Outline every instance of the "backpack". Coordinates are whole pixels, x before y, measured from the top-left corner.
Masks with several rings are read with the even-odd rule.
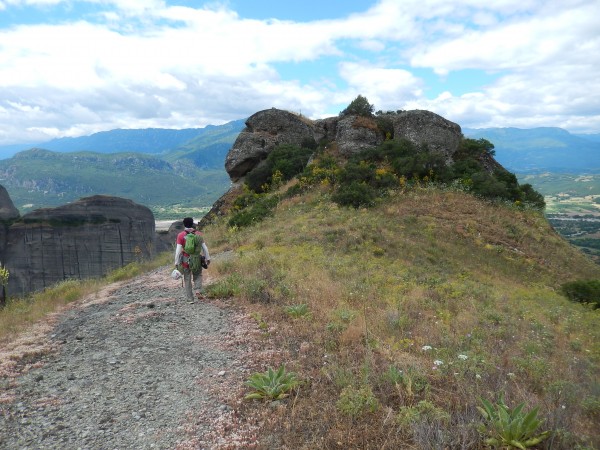
[[[199,255],[202,250],[203,237],[200,235],[193,233],[195,232],[190,232],[185,235],[185,241],[183,251],[189,255]]]
[[[187,262],[190,270],[195,273],[199,272],[203,266],[202,261],[203,257],[201,256],[202,246],[204,241],[202,236],[193,232],[185,234],[185,241],[183,249],[186,254],[190,255]]]

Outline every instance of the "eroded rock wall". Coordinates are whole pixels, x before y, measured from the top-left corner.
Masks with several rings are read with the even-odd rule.
[[[153,256],[155,252],[155,223],[153,214],[149,209],[130,200],[107,196],[94,196],[81,199],[77,202],[56,208],[44,208],[29,213],[5,226],[6,232],[2,250],[3,261],[10,273],[8,289],[9,295],[22,295],[48,287],[62,280],[100,277],[115,269],[134,261]]]

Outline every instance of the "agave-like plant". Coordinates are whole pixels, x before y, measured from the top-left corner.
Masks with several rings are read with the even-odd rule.
[[[269,367],[265,373],[256,373],[250,376],[246,384],[255,390],[244,398],[248,399],[252,399],[275,400],[282,399],[288,396],[290,391],[299,386],[300,381],[294,372],[286,372],[284,364],[276,371]]]
[[[294,318],[298,318],[308,316],[310,313],[310,311],[307,304],[300,304],[298,305],[291,305],[284,308],[284,311],[290,316]]]
[[[485,399],[480,399],[483,407],[478,406],[477,408],[484,417],[486,424],[480,424],[478,431],[489,436],[484,442],[491,447],[516,448],[523,450],[538,444],[548,437],[550,431],[545,431],[538,434],[538,429],[542,422],[537,416],[539,407],[536,407],[527,413],[524,410],[524,403],[521,403],[513,409],[509,408],[505,403],[502,394],[495,405]]]

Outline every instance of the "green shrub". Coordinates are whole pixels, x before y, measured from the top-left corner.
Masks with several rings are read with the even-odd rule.
[[[356,208],[374,206],[377,196],[376,190],[367,184],[354,181],[348,185],[341,185],[332,196],[332,200],[336,203],[342,206],[350,206]]]
[[[279,199],[277,196],[273,196],[261,195],[251,204],[245,208],[233,214],[233,216],[229,219],[228,224],[231,227],[244,227],[249,226],[264,219],[272,214],[273,209],[277,206]]]
[[[563,293],[572,301],[591,304],[595,308],[600,307],[600,280],[581,280],[575,281],[564,283],[561,288]]]
[[[344,110],[340,112],[339,116],[356,115],[369,117],[373,116],[374,106],[370,104],[367,98],[359,94]]]
[[[369,386],[364,386],[357,388],[352,386],[348,386],[343,389],[336,404],[337,409],[343,414],[347,415],[353,418],[357,418],[367,413],[378,411],[379,403]]]
[[[273,174],[279,171],[283,181],[289,180],[302,172],[314,151],[316,144],[313,139],[305,139],[302,144],[308,147],[286,144],[282,144],[273,149],[262,163],[257,166],[246,175],[246,184],[253,192],[263,192],[268,185],[272,182]]]

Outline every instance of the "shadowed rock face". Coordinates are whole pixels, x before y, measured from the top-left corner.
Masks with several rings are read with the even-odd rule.
[[[13,220],[18,218],[20,214],[16,207],[14,205],[6,189],[2,186],[0,186],[0,221],[8,221]]]
[[[10,273],[8,289],[9,295],[21,295],[40,290],[66,279],[80,279],[98,277],[134,261],[154,255],[155,231],[154,216],[148,208],[125,199],[107,196],[92,196],[61,207],[40,209],[29,213],[4,228],[6,232],[1,249],[2,259]]]
[[[305,139],[314,139],[313,126],[310,121],[292,113],[272,108],[274,109],[261,111],[251,116],[246,122],[246,127],[238,136],[226,158],[225,167],[231,179],[235,182],[263,161],[276,146],[283,144],[301,145]]]
[[[412,111],[406,111],[391,115],[391,119],[394,126],[394,139],[404,138],[417,145],[426,143],[430,150],[442,153],[450,160],[458,148],[462,135],[461,129],[459,125],[449,121],[438,115],[429,111],[423,110],[416,110]]]
[[[238,181],[267,158],[268,154],[279,144],[292,144],[300,146],[303,142],[310,141],[314,142],[335,141],[340,154],[348,156],[366,149],[376,147],[384,141],[385,137],[378,128],[375,119],[355,116],[332,117],[315,121],[310,120],[291,113],[273,108],[256,113],[247,120],[246,127],[238,136],[226,159],[225,168],[233,182]],[[394,139],[405,138],[418,145],[426,143],[430,150],[443,153],[449,161],[457,150],[462,136],[460,126],[432,112],[420,110],[386,114],[385,117],[393,123]]]

